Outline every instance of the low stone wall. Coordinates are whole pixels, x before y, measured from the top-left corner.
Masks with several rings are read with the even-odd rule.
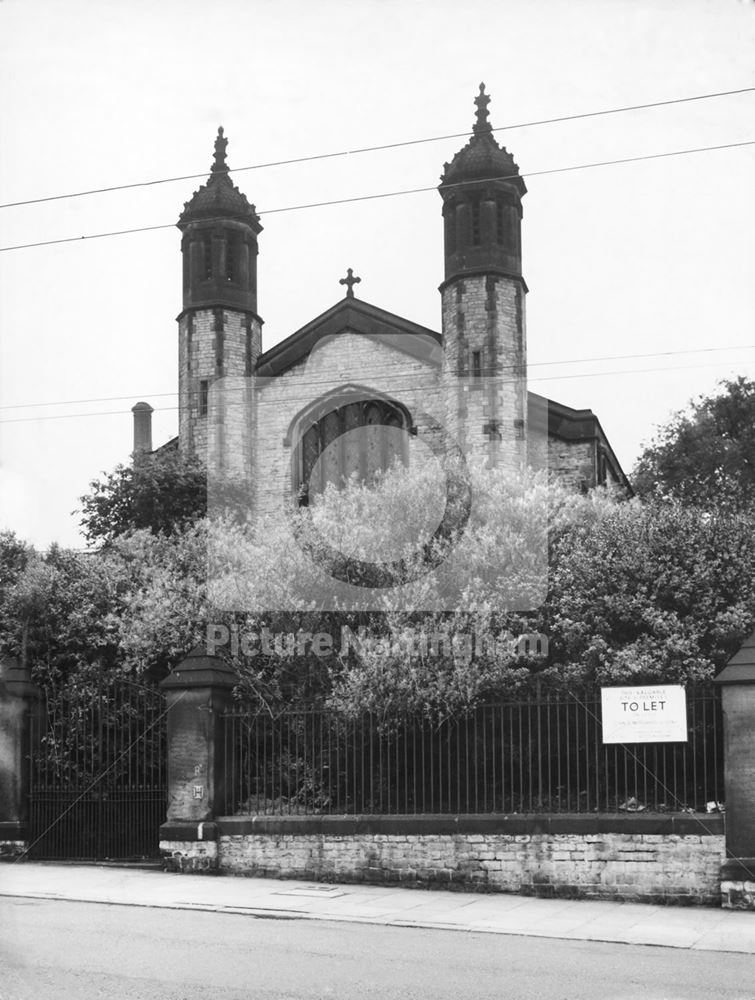
[[[218,829],[216,823],[204,822],[196,824],[165,824],[161,829],[160,850],[165,871],[183,873],[201,873],[214,874],[218,873]]]
[[[721,870],[721,884],[722,906],[727,909],[735,909],[755,911],[755,858],[741,858],[736,860],[728,859]]]
[[[0,861],[15,861],[24,855],[28,847],[26,825],[16,821],[4,822],[0,820]]]
[[[14,861],[21,858],[25,853],[28,846],[25,840],[0,840],[0,861]]]
[[[706,816],[703,825],[691,816],[641,817],[560,816],[545,817],[442,816],[360,817],[222,817],[217,820],[217,872],[252,876],[431,887],[544,896],[713,905],[721,905],[720,869],[725,856],[722,818]],[[176,870],[197,870],[192,859],[207,858],[207,842],[172,842],[171,866]],[[166,840],[163,855],[170,854]]]

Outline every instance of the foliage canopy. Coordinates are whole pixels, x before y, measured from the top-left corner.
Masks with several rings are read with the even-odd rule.
[[[120,465],[112,472],[90,483],[90,492],[81,498],[81,522],[84,535],[90,543],[108,542],[132,530],[147,529],[154,533],[171,534],[201,519],[207,511],[206,470],[198,459],[184,455],[177,450],[167,449],[138,457],[131,466]]]
[[[755,482],[755,381],[740,377],[721,382],[719,393],[709,396],[702,396],[672,418],[664,427],[660,428],[651,444],[646,447],[634,470],[633,479],[637,493],[645,496],[655,493],[676,498],[686,503],[707,505],[712,501],[724,501],[738,508],[751,506]]]
[[[288,544],[280,528],[204,519],[169,532],[146,527],[117,534],[98,553],[88,555],[56,549],[40,556],[7,534],[0,535],[0,647],[30,660],[38,678],[74,678],[102,668],[136,677],[162,677],[215,626],[237,636],[269,634],[272,638],[246,647],[228,641],[217,650],[237,668],[243,694],[273,713],[292,706],[328,705],[351,715],[371,710],[386,719],[410,710],[436,719],[457,715],[484,701],[509,699],[535,685],[575,690],[608,683],[693,682],[710,680],[755,625],[755,513],[670,499],[623,500],[601,489],[582,497],[536,478],[513,489],[500,479],[482,477],[474,483],[484,518],[469,521],[464,605],[453,611],[425,611],[427,580],[418,581],[413,603],[386,592],[384,603],[369,612],[345,605],[331,611],[286,601],[300,586],[307,550]],[[320,507],[296,514],[332,543],[328,551],[362,555],[353,526],[367,523],[364,490],[354,483],[339,494],[323,497]],[[544,509],[549,529],[547,590],[531,612],[511,610],[510,589],[533,570],[525,548],[512,560],[511,523],[518,516],[524,526],[515,537],[528,540],[528,526],[541,524]],[[208,578],[208,541],[234,587],[241,565],[244,602],[222,610],[212,603],[215,579]],[[422,507],[423,479],[399,472],[406,481],[385,483],[395,506]],[[547,635],[549,655],[544,659],[513,641],[524,632]],[[333,643],[318,655],[298,643],[297,636],[330,633]],[[252,610],[255,587],[277,595],[276,611]],[[478,634],[501,638],[499,645],[469,643]],[[386,529],[372,518],[367,543]],[[368,639],[342,643],[343,629]],[[488,563],[501,572],[477,572]]]

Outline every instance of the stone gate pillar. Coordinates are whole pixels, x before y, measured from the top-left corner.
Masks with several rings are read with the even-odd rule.
[[[727,858],[721,872],[722,904],[724,908],[755,910],[755,633],[749,637],[716,678],[716,683],[721,684],[724,732],[724,774],[726,809],[725,822]]]
[[[14,658],[4,658],[0,663],[0,858],[15,858],[23,854],[28,846],[28,837],[30,760],[33,749],[32,742],[40,734],[39,715],[42,710],[41,691],[31,680],[30,670]]]
[[[168,761],[168,803],[167,818],[160,830],[160,847],[166,869],[173,871],[215,871],[217,867],[217,833],[213,818],[224,813],[226,806],[223,713],[230,703],[232,690],[237,681],[235,672],[218,657],[207,655],[201,644],[193,650],[160,685],[166,696]]]

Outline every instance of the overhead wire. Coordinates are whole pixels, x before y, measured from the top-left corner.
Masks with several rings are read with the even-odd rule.
[[[635,156],[527,172],[496,180],[548,175],[567,172],[753,145],[755,140]],[[491,130],[500,131],[601,116],[752,92],[754,87],[700,95],[608,109],[504,126]],[[471,135],[465,132],[315,155],[236,168],[236,172],[380,150]],[[271,214],[434,191],[433,186],[329,200],[266,210],[258,214]],[[137,227],[0,248],[0,253],[42,246],[173,228],[174,223]],[[3,204],[0,208],[126,189],[206,176],[206,172],[200,174],[154,180]],[[602,358],[568,359],[530,364],[530,368],[541,366],[665,356],[687,353],[748,349],[753,345],[741,347],[692,349],[687,351],[655,352],[650,354],[606,356]],[[134,397],[101,397],[90,400],[62,401],[48,403],[10,404],[0,409],[13,409],[116,400]],[[623,374],[624,369],[612,372],[587,373],[536,378],[529,381],[544,381],[607,374]],[[28,420],[54,418],[48,415],[43,417],[0,419],[0,423],[22,422]],[[102,411],[96,414],[65,414],[66,417],[115,414],[129,411]],[[151,397],[173,396],[177,393],[159,393]],[[638,371],[665,370],[661,369],[643,369]],[[462,182],[445,187],[461,186]]]
[[[755,349],[755,344],[743,344],[714,347],[702,347],[653,352],[616,355],[590,356],[575,358],[568,358],[537,362],[528,362],[527,366],[528,370],[538,367],[551,367],[570,364],[595,363],[610,361],[635,360],[705,353],[717,353]],[[127,395],[32,402],[0,405],[0,410],[79,405],[106,402],[115,402],[133,399],[137,396],[155,398],[173,397],[178,395],[178,391],[155,393],[135,392]],[[310,380],[297,380],[297,387],[330,384],[332,380],[318,379]],[[394,374],[395,366],[384,368],[370,368],[371,377]],[[502,365],[499,371],[514,371],[518,365]]]
[[[651,368],[627,369],[616,369],[612,371],[606,371],[575,373],[564,375],[544,376],[527,379],[528,384],[534,383],[608,376],[656,373],[670,371],[680,371],[709,369],[714,366],[709,362],[701,365],[662,366]],[[0,425],[66,419],[123,415],[133,412],[129,409],[61,414],[48,414],[26,417],[0,418]],[[311,396],[292,396],[285,397],[285,403],[308,403],[313,401]],[[405,390],[417,389],[416,376],[410,375]],[[519,384],[517,379],[496,380],[497,384],[502,386]],[[176,411],[181,407],[176,406],[161,407],[158,412],[163,413]],[[248,388],[248,386],[234,386],[220,392],[236,392]],[[236,405],[247,406],[246,402],[237,403],[225,403],[226,408]],[[322,384],[333,385],[334,380],[322,380]],[[392,384],[393,391],[400,391],[401,385]],[[281,400],[277,399],[269,405],[280,406]]]
[[[492,128],[491,132],[498,132],[556,124],[605,116],[743,94],[755,91],[755,86],[618,107],[511,124]],[[400,148],[472,136],[472,131],[466,131],[435,136],[399,141],[376,145],[270,161],[233,168],[235,173],[291,165]],[[80,191],[20,200],[0,204],[0,209],[16,207],[152,186],[206,177],[207,171],[187,174],[136,182],[124,183]]]
[[[633,163],[751,146],[755,144],[754,139],[735,142],[619,158],[545,169],[489,178],[488,181],[501,181],[519,178],[530,178]],[[437,186],[428,186],[306,203],[257,211],[260,216],[342,205],[437,191]],[[174,228],[176,224],[172,223],[137,227],[34,242],[0,247],[0,253],[83,241]],[[443,184],[445,190],[463,186],[468,182]],[[477,179],[479,183],[485,183],[483,179]],[[210,222],[215,220],[209,219],[202,221]]]

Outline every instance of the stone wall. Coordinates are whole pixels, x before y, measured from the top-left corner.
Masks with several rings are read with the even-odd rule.
[[[280,510],[292,494],[292,451],[297,441],[297,417],[315,401],[332,393],[335,407],[349,399],[349,387],[366,388],[369,392],[404,405],[414,418],[419,435],[410,442],[410,464],[428,460],[432,453],[425,447],[434,433],[423,414],[442,422],[442,409],[438,397],[439,386],[436,372],[425,363],[383,340],[345,331],[334,338],[321,341],[306,359],[277,378],[257,379],[255,384],[254,437],[254,461],[252,481],[257,509],[265,513]]]
[[[164,868],[169,872],[201,874],[199,873],[215,873],[218,869],[218,842],[175,840],[177,841],[161,841],[160,847]]]
[[[7,838],[0,833],[0,861],[14,861],[19,859],[24,856],[28,847],[27,840]]]
[[[727,909],[755,910],[755,859],[732,860],[731,858],[723,865],[721,873],[721,888],[722,906]]]
[[[217,820],[218,872],[239,875],[443,888],[556,897],[606,899],[720,906],[720,868],[724,858],[724,835],[720,817],[706,817],[704,829],[693,817],[602,817],[586,816],[490,817],[225,817]],[[175,849],[171,856],[174,870],[193,870],[194,850],[206,856],[207,844],[181,844],[186,859],[176,861]]]
[[[526,457],[527,417],[525,298],[522,280],[482,274],[455,279],[442,288],[442,320],[444,340],[444,363],[449,379],[444,423],[448,431],[460,444],[466,456],[492,462],[515,474],[525,465]],[[483,376],[476,387],[475,379],[469,377],[473,370],[472,354],[479,353]]]
[[[577,491],[583,486],[593,486],[596,482],[596,444],[594,440],[586,441],[570,442],[562,441],[556,438],[550,438],[548,442],[548,469],[551,477],[559,481],[568,488]]]
[[[216,458],[222,453],[227,471],[237,475],[248,475],[249,436],[247,395],[251,385],[250,376],[261,350],[261,321],[253,314],[234,310],[205,308],[185,311],[179,319],[179,440],[182,451],[205,459],[208,455],[208,445],[212,446],[210,457]],[[202,414],[201,384],[205,380],[208,384],[207,412]]]

